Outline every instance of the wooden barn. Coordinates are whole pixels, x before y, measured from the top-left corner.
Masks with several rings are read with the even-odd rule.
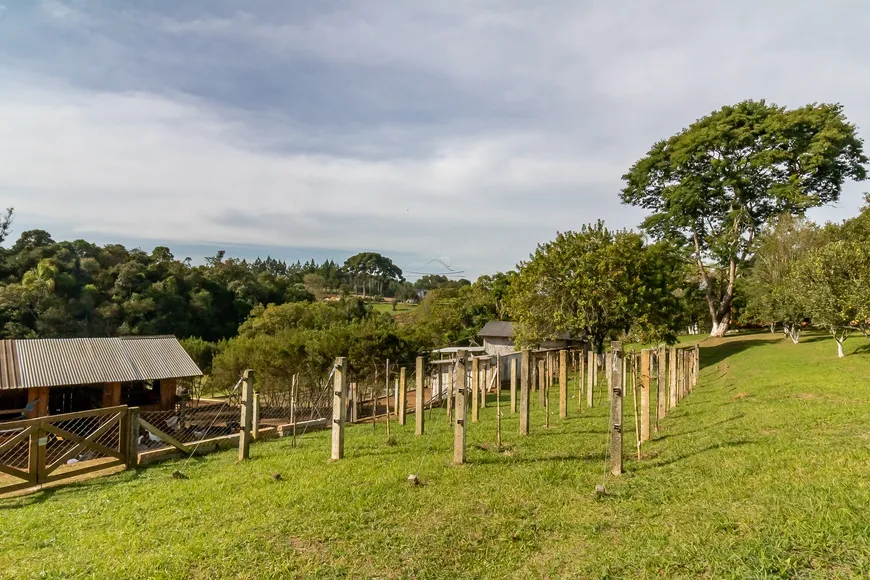
[[[174,336],[0,340],[0,420],[9,420],[23,417],[30,418],[122,405],[137,406],[144,410],[170,410],[177,402],[177,380],[203,375],[201,371]]]

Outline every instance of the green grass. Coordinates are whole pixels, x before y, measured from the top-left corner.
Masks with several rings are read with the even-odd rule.
[[[870,575],[870,407],[867,403],[870,350],[863,337],[849,340],[846,352],[864,351],[838,360],[832,339],[814,335],[798,346],[762,333],[702,347],[702,379],[697,389],[664,422],[638,464],[628,441],[624,476],[606,479],[608,496],[596,500],[593,488],[602,481],[606,435],[606,405],[578,413],[572,398],[570,419],[559,421],[554,388],[552,429],[543,429],[543,411],[534,404],[532,435],[520,438],[516,416],[503,420],[508,453],[495,452],[494,408],[486,408],[481,423],[468,426],[469,465],[451,467],[452,435],[442,410],[433,412],[425,438],[414,438],[412,418],[407,427],[392,426],[397,445],[385,445],[384,424],[353,426],[346,433],[346,460],[329,463],[329,433],[306,434],[296,450],[287,439],[254,444],[251,461],[238,465],[234,452],[219,453],[189,463],[173,462],[0,502],[0,578],[93,578],[484,577],[498,578],[581,577],[732,577],[736,578],[855,577]],[[413,488],[405,482],[409,473],[418,472],[425,485]],[[181,468],[190,478],[173,480],[171,473]],[[633,428],[632,408],[628,403],[625,423]]]
[[[392,303],[388,302],[378,302],[371,304],[373,310],[377,312],[388,313],[403,313],[412,311],[417,308],[418,304],[411,304],[400,302],[396,304],[396,309],[394,312]]]

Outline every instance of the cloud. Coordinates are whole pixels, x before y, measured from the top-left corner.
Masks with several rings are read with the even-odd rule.
[[[721,6],[684,0],[637,3],[611,2],[449,0],[437,3],[323,1],[316,3],[167,2],[159,12],[140,2],[97,4],[55,0],[7,11],[0,52],[0,205],[16,204],[19,224],[50,224],[65,235],[88,235],[191,245],[212,243],[331,248],[338,254],[374,248],[422,263],[436,255],[447,255],[472,275],[511,267],[556,233],[601,217],[614,227],[636,226],[643,213],[619,204],[620,175],[655,142],[723,104],[760,97],[790,106],[819,101],[842,101],[850,119],[865,131],[870,125],[870,59],[862,35],[870,20],[862,2],[734,2]],[[820,209],[817,217],[841,219],[858,209],[861,187],[850,183],[839,208]]]

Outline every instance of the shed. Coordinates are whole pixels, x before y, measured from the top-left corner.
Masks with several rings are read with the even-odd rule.
[[[28,408],[30,418],[126,404],[148,410],[165,410],[173,408],[177,400],[176,389],[178,380],[201,376],[202,372],[174,336],[0,340],[0,419],[11,418],[9,411]]]
[[[513,323],[509,321],[488,321],[478,334],[483,340],[484,349],[487,354],[494,355],[499,354],[504,355],[511,354],[516,352],[514,341],[514,332]],[[570,346],[575,342],[567,332],[563,332],[556,336],[554,339],[542,342],[539,346],[541,348],[566,348]]]

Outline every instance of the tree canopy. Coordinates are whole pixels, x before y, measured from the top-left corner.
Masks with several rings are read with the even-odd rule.
[[[771,219],[782,214],[802,215],[808,209],[838,200],[845,179],[864,180],[868,160],[863,151],[863,143],[838,104],[813,104],[791,110],[761,101],[745,101],[712,113],[667,140],[656,142],[646,156],[636,162],[624,176],[623,202],[651,210],[641,227],[655,238],[673,240],[690,251],[704,286],[714,335],[723,335],[729,325],[737,277],[751,255],[754,240],[760,228]]]

